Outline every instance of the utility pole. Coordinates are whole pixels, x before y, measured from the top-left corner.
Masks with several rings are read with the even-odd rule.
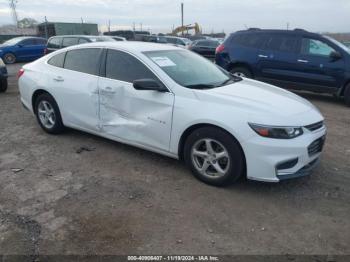
[[[289,22],[287,22],[287,30],[289,30]]]
[[[111,30],[111,22],[112,21],[108,20],[108,30],[109,34]]]
[[[14,22],[17,28],[19,26],[18,23],[18,17],[17,13],[16,8],[18,1],[16,0],[9,0],[9,4],[12,11],[12,15]]]
[[[140,30],[142,33],[142,26],[143,26],[141,22],[140,24]]]
[[[183,29],[184,26],[184,3],[181,3],[181,25]],[[184,31],[182,31],[182,37],[184,35]]]
[[[135,23],[136,22],[133,22],[133,32],[135,32],[136,31],[135,26],[136,28]]]
[[[44,25],[45,31],[45,38],[48,39],[48,32],[47,25],[48,21],[47,23],[47,18],[45,15],[45,27]]]

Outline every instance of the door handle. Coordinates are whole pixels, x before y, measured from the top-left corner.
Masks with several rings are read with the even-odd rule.
[[[297,61],[300,63],[308,63],[310,61],[306,60],[298,59]]]
[[[59,82],[63,82],[64,80],[65,79],[61,76],[56,76],[58,77],[54,77],[53,80]]]
[[[101,89],[102,93],[109,94],[115,94],[116,93],[115,89],[114,89],[111,87],[103,87],[105,88]]]
[[[260,58],[268,58],[268,56],[266,55],[260,55],[262,54],[258,55]]]

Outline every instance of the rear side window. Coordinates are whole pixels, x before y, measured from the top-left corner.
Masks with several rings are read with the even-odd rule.
[[[166,38],[167,42],[170,43],[177,44],[177,39],[175,38]]]
[[[61,44],[61,40],[63,39],[59,38],[55,37],[57,38],[51,38],[48,43],[47,46],[49,48],[59,49]]]
[[[71,37],[66,37],[68,38],[63,38],[62,46],[63,48],[65,47],[74,46],[72,45],[77,45],[78,43],[78,38],[74,37],[75,38]]]
[[[284,52],[293,52],[295,51],[295,47],[297,43],[297,37],[291,36],[276,35],[272,35],[267,38],[267,41],[264,49],[268,50]]]
[[[35,39],[36,46],[37,45],[46,45],[46,40],[44,39]]]
[[[326,56],[326,57],[330,56],[331,53],[335,51],[334,49],[327,44],[325,42],[314,39],[307,38],[303,38],[302,41],[301,49],[301,53],[307,55],[311,55]]]
[[[159,80],[144,64],[134,57],[126,53],[120,51],[114,50],[108,50],[107,54],[106,65],[106,77],[112,79],[128,82],[132,83],[134,80],[143,79],[150,79]]]
[[[61,67],[62,69],[63,66],[66,53],[67,52],[63,52],[63,53],[58,54],[54,56],[48,60],[48,64],[58,67]]]
[[[87,49],[82,49],[72,50],[67,52],[64,64],[64,68],[80,72],[94,75],[98,75],[99,63],[100,59],[101,49],[95,48],[85,48]]]
[[[90,43],[88,42],[90,41],[84,38],[80,38],[78,44]]]
[[[266,37],[262,34],[258,33],[254,33],[256,34],[242,34],[234,35],[232,38],[231,43],[235,45],[239,45],[247,47],[256,48],[260,48],[264,42]]]
[[[24,46],[29,46],[37,44],[36,43],[35,39],[27,39],[20,42],[20,44]]]

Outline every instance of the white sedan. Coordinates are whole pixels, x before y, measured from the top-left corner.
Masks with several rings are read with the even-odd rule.
[[[255,180],[271,182],[307,175],[318,163],[325,139],[326,129],[322,115],[312,104],[296,95],[276,87],[256,81],[233,76],[199,55],[183,49],[166,45],[137,42],[102,42],[75,46],[57,51],[23,67],[19,73],[19,85],[22,104],[35,115],[40,125],[46,132],[54,134],[62,132],[66,126],[152,151],[175,158],[184,160],[197,178],[209,184],[219,186],[233,182],[243,176]]]

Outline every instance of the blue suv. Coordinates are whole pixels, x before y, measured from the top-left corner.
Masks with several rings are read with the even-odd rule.
[[[46,47],[46,42],[47,42],[45,38],[35,37],[17,37],[7,41],[0,46],[0,56],[6,64],[12,64],[18,61],[32,61],[39,58],[44,55],[44,51]]]
[[[344,45],[330,37],[308,32],[302,29],[288,30],[271,30],[249,29],[231,34],[216,50],[216,64],[237,76],[252,78],[279,86],[283,88],[305,90],[322,93],[330,93],[340,97],[344,97],[346,104],[350,106],[350,49]]]

